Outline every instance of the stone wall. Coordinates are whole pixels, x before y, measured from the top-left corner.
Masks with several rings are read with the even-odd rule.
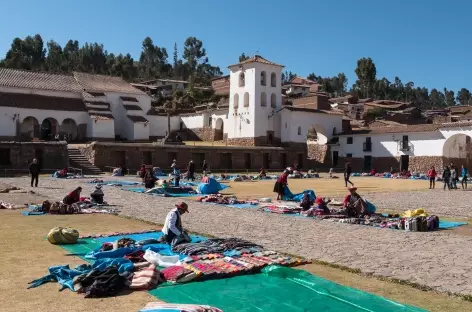
[[[227,169],[238,170],[249,170],[257,171],[262,167],[269,169],[282,169],[282,167],[297,163],[302,159],[302,168],[307,169],[313,168],[311,162],[307,160],[306,148],[302,149],[290,147],[263,147],[207,146],[163,145],[148,143],[139,144],[135,143],[114,143],[96,142],[80,149],[82,154],[94,165],[103,169],[106,166],[115,166],[122,162],[123,156],[125,161],[124,164],[127,168],[134,170],[151,158],[153,166],[158,166],[165,170],[169,168],[173,159],[176,159],[181,170],[185,170],[187,165],[190,160],[194,160],[197,164],[197,168],[200,168],[203,160],[207,161],[212,169],[223,170]]]
[[[410,157],[409,162],[409,170],[412,172],[420,172],[425,173],[432,167],[430,166],[434,166],[436,171],[439,173],[443,170],[443,157],[439,156],[434,157],[422,156],[417,156],[415,157]]]
[[[330,157],[329,146],[324,144],[322,145],[318,144],[315,142],[308,141],[306,145],[308,159],[311,159],[324,164],[330,164]]]
[[[272,142],[269,142],[267,136],[262,136],[258,137],[236,138],[228,138],[224,139],[227,144],[227,145],[236,146],[281,146],[281,139],[276,137],[272,137]],[[288,145],[292,146],[290,144],[286,144],[284,145]]]
[[[443,164],[449,164],[451,160],[439,156],[435,157],[421,156],[414,157],[409,157],[409,164],[408,169],[412,172],[417,172],[426,173],[433,165],[439,173],[443,170]],[[372,157],[372,167],[378,172],[386,172],[393,168],[397,173],[400,169],[400,157]],[[350,162],[353,172],[364,172],[364,158],[341,158],[338,159],[338,168],[344,167],[346,162]],[[465,162],[465,159],[452,159],[453,162],[458,166]]]
[[[4,159],[2,156],[0,168],[9,169],[28,169],[28,167],[34,158],[38,159],[43,169],[60,169],[68,166],[68,155],[67,144],[64,142],[0,142],[0,153],[5,156]],[[9,155],[9,159],[5,157]]]
[[[193,137],[193,136],[197,138],[201,141],[214,141],[215,133],[215,129],[211,128],[213,127],[206,126],[205,127],[199,128],[187,129],[187,132],[190,132],[194,135],[190,135]]]

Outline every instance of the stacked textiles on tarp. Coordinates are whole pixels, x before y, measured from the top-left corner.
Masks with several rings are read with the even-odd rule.
[[[205,305],[183,304],[176,304],[156,302],[149,303],[142,309],[138,312],[224,312],[217,308]]]
[[[22,211],[21,213],[26,216],[36,215],[53,214],[88,214],[97,213],[116,214],[120,211],[116,208],[107,204],[98,204],[87,200],[69,205],[59,202],[51,203],[48,201],[43,202],[41,205],[33,204],[28,205],[28,211]]]
[[[25,205],[17,205],[5,202],[6,201],[0,201],[0,209],[9,209],[9,210],[24,209],[25,207]]]
[[[241,205],[246,204],[255,206],[258,205],[258,201],[248,201],[238,200],[236,196],[224,196],[220,194],[213,194],[197,198],[197,200],[201,202],[212,203],[223,205]]]
[[[110,181],[98,179],[93,179],[93,180],[86,182],[92,184],[97,184],[109,186],[133,186],[140,185],[144,184],[142,182],[115,180],[110,180]]]
[[[285,205],[281,204],[272,204],[268,205],[264,205],[258,209],[261,211],[273,213],[282,214],[299,214],[301,210],[301,208],[296,206]]]
[[[57,171],[52,174],[53,179],[54,178],[63,179],[81,179],[86,178],[83,175],[79,174],[67,173],[67,176],[62,176],[60,175],[60,171]]]
[[[49,274],[31,282],[29,288],[37,287],[47,282],[58,282],[64,288],[84,294],[86,298],[114,296],[125,289],[152,289],[163,283],[187,283],[191,281],[231,277],[237,275],[249,273],[256,273],[266,266],[275,264],[285,266],[294,266],[309,263],[302,259],[284,255],[271,251],[264,251],[262,247],[256,244],[236,238],[220,239],[206,239],[192,236],[193,243],[188,243],[175,246],[171,249],[169,245],[161,243],[162,233],[158,232],[136,234],[145,238],[139,241],[132,240],[133,234],[116,239],[102,237],[99,241],[104,243],[86,256],[87,261],[94,261],[92,265],[87,264],[78,266],[73,270],[68,266],[53,266],[49,268]],[[75,245],[67,245],[67,250],[73,250]]]
[[[189,187],[182,186],[184,187],[166,187],[168,188],[157,187],[147,190],[143,187],[131,188],[121,188],[121,190],[133,192],[138,193],[142,193],[150,195],[166,197],[180,197],[195,196],[197,195],[196,191]]]

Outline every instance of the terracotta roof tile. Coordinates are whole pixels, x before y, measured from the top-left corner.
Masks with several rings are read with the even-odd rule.
[[[140,106],[136,105],[129,104],[125,104],[122,106],[126,109],[124,110],[131,111],[138,111],[143,109]]]
[[[127,115],[128,118],[134,123],[146,123],[150,122],[145,118],[146,117],[140,116]]]
[[[142,95],[145,95],[146,93],[132,86],[121,78],[119,77],[108,76],[100,75],[94,75],[85,73],[77,72],[73,72],[74,76],[78,83],[88,92],[93,94],[94,93],[112,92]]]
[[[87,111],[84,103],[81,98],[72,98],[58,97],[37,95],[33,94],[11,93],[0,93],[0,107],[11,107],[31,109],[49,110],[70,111]]]
[[[272,62],[258,55],[256,55],[246,60],[233,65],[228,66],[230,67],[240,65],[248,64],[250,63],[254,63],[254,62],[268,65],[272,65],[281,67],[285,67],[282,65],[280,65]]]
[[[89,111],[89,115],[90,115],[92,119],[105,120],[113,120],[114,118],[112,114],[98,113],[90,113]]]
[[[297,111],[314,113],[318,113],[334,115],[344,115],[344,113],[340,110],[333,109],[329,110],[325,110],[312,108],[300,106],[283,106],[285,107],[281,109],[286,109],[290,111]]]
[[[25,88],[56,91],[77,92],[82,92],[82,87],[77,82],[72,75],[64,75],[30,71],[4,68],[0,68],[0,86],[20,88]]]

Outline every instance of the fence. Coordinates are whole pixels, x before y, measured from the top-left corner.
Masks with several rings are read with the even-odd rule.
[[[3,177],[13,177],[18,176],[29,175],[29,169],[0,169],[0,175]],[[70,167],[68,167],[69,173],[73,173],[74,175],[78,174],[82,175],[82,169],[78,168]],[[41,174],[52,174],[58,170],[56,169],[41,169],[40,175]]]

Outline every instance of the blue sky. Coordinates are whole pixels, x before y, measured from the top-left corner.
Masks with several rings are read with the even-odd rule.
[[[472,72],[470,13],[472,9],[472,1],[406,0],[387,1],[381,0],[339,0],[335,1],[301,0],[297,1],[265,0],[210,0],[194,1],[190,0],[170,1],[148,0],[133,1],[117,0],[84,0],[78,1],[38,0],[0,0],[0,6],[3,12],[0,22],[0,54],[3,58],[14,37],[23,37],[40,33],[45,41],[52,39],[64,45],[68,39],[103,43],[107,50],[116,54],[129,52],[136,60],[139,56],[142,40],[149,35],[157,45],[167,47],[171,59],[174,42],[181,48],[186,37],[194,36],[202,40],[212,64],[220,66],[226,74],[228,65],[234,63],[242,52],[252,55],[257,51],[266,58],[285,65],[287,69],[303,77],[312,72],[322,76],[331,76],[343,71],[348,77],[350,87],[354,81],[356,62],[360,57],[371,57],[377,65],[377,77],[385,76],[391,81],[398,75],[403,82],[412,81],[418,86],[441,89],[445,87],[456,90],[462,87],[472,88],[469,77]]]

